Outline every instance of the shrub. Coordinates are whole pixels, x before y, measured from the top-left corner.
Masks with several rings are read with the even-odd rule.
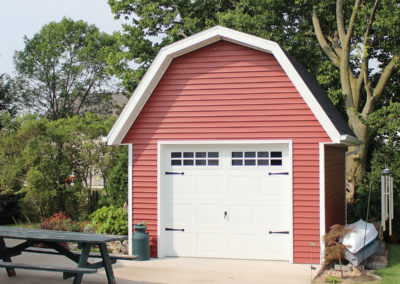
[[[328,264],[337,259],[339,262],[340,266],[342,266],[342,259],[346,250],[346,246],[340,242],[350,231],[351,233],[351,228],[341,225],[338,224],[331,226],[330,231],[323,236],[323,238],[325,245],[325,264]],[[342,276],[343,278],[343,273],[341,269]]]
[[[121,208],[116,208],[113,206],[108,207],[104,206],[92,213],[90,217],[93,225],[98,233],[108,234],[112,234],[125,235],[128,233],[128,226],[127,213]]]
[[[87,223],[88,222],[79,222],[75,221],[70,218],[63,212],[58,212],[43,221],[40,226],[41,229],[55,230],[68,231],[78,232],[82,232]]]

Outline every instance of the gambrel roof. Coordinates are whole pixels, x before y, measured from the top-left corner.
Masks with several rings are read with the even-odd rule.
[[[312,74],[311,74],[300,64],[295,59],[289,55],[275,42],[234,30],[219,26],[214,27],[171,44],[161,49],[148,70],[131,97],[109,133],[107,139],[109,145],[115,145],[120,144],[133,123],[136,119],[161,78],[171,62],[175,58],[218,41],[223,40],[272,54],[277,60],[300,94],[333,142],[338,144],[351,145],[360,144],[354,133],[350,128],[340,113],[334,106],[327,95]]]

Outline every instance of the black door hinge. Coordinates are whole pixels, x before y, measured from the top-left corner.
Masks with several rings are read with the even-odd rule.
[[[165,231],[182,231],[183,233],[184,229],[180,229],[170,228],[165,228]]]
[[[269,231],[269,234],[289,234],[289,231],[278,231],[272,232],[274,231]]]
[[[184,175],[184,172],[165,172],[165,175]]]

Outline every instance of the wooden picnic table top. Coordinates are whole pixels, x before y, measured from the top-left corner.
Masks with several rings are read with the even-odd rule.
[[[93,233],[75,232],[62,231],[50,230],[38,229],[22,228],[12,227],[0,226],[0,238],[20,239],[37,241],[58,242],[70,242],[85,243],[98,244],[110,242],[115,241],[122,241],[127,239],[127,236],[97,234]]]

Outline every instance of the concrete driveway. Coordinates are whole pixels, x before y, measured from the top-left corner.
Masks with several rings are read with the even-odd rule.
[[[237,283],[245,284],[262,283],[294,284],[310,283],[311,277],[310,265],[291,264],[283,261],[232,260],[228,259],[186,258],[166,258],[162,259],[154,259],[147,261],[118,261],[113,267],[117,284],[134,283],[154,284],[169,283]],[[0,283],[5,284],[32,284],[36,283],[45,284],[71,283],[72,280],[62,280],[62,273],[26,270],[16,270],[17,276],[9,278],[6,273],[5,269],[0,268]],[[69,265],[74,268],[75,264],[64,257],[53,255],[30,253],[24,253],[21,255],[13,258],[13,262],[20,263],[37,263],[50,264],[62,266]],[[82,283],[90,284],[107,283],[106,276],[103,268],[97,274],[84,274]],[[320,267],[321,266],[317,266],[317,270],[312,271],[314,277]]]

